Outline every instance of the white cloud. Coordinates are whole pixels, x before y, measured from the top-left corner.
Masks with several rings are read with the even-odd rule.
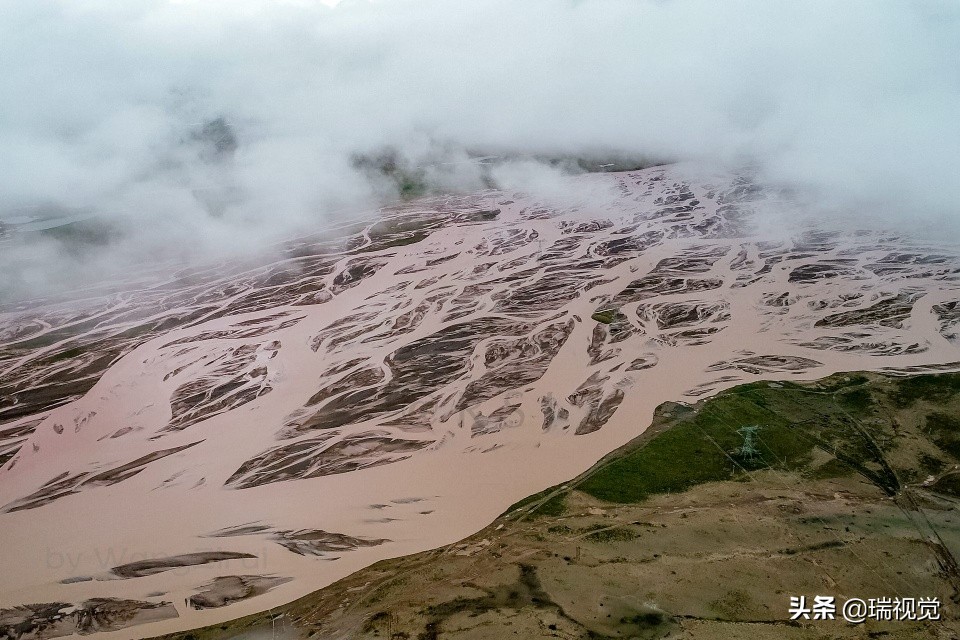
[[[12,217],[39,205],[92,211],[130,221],[134,241],[157,250],[173,242],[203,252],[234,247],[266,232],[321,221],[334,210],[370,205],[381,191],[351,166],[352,155],[394,146],[415,162],[424,158],[463,159],[463,149],[498,149],[548,153],[612,150],[656,156],[754,164],[770,179],[810,188],[832,201],[908,217],[953,215],[960,200],[960,62],[960,5],[944,0],[805,0],[789,3],[760,0],[346,0],[333,9],[321,2],[249,0],[168,2],[159,0],[0,0],[0,217]],[[204,123],[222,116],[232,125],[239,143],[233,159],[212,163],[195,134]],[[478,178],[465,163],[461,170],[433,171],[446,184],[467,185]],[[220,217],[210,217],[210,201],[216,201]]]

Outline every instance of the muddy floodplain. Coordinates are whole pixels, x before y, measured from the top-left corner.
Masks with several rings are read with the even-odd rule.
[[[812,380],[843,370],[919,374],[960,369],[960,256],[898,234],[826,228],[789,197],[743,176],[705,173],[680,165],[569,178],[582,196],[556,202],[517,192],[492,191],[418,199],[363,216],[333,233],[311,233],[288,241],[269,258],[186,269],[165,277],[139,277],[79,292],[76,300],[38,299],[0,309],[0,528],[7,553],[0,577],[1,615],[29,626],[67,609],[99,631],[145,636],[202,626],[282,605],[379,561],[451,544],[482,529],[514,502],[577,475],[645,430],[661,402],[694,403],[751,380]],[[530,598],[541,593],[529,573],[518,576]],[[120,576],[112,568],[169,566]]]

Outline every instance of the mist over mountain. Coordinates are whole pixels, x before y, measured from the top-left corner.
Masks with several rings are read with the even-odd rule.
[[[422,190],[465,191],[497,184],[550,190],[550,175],[579,170],[577,163],[540,163],[541,158],[603,158],[681,159],[749,168],[764,180],[798,189],[824,208],[947,227],[951,225],[959,195],[957,150],[960,146],[960,7],[950,2],[809,1],[788,4],[758,1],[506,0],[387,0],[378,2],[206,1],[135,0],[118,4],[91,0],[2,1],[0,31],[0,167],[0,220],[4,220],[0,294],[6,298],[108,276],[122,265],[249,254],[300,228],[313,229]],[[41,232],[51,219],[88,223],[59,235]],[[78,235],[96,251],[66,251],[63,244]],[[483,162],[489,155],[500,159],[495,172]]]

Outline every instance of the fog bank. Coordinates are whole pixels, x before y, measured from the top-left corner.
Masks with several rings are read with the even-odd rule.
[[[57,240],[2,245],[0,298],[59,282],[107,277],[112,268],[146,256],[183,260],[248,252],[294,228],[314,227],[401,195],[402,185],[357,160],[384,157],[439,189],[472,189],[490,182],[471,154],[622,155],[751,166],[763,179],[798,187],[833,208],[899,221],[953,221],[960,198],[960,5],[949,1],[809,0],[789,4],[759,0],[413,0],[349,1],[332,8],[320,2],[247,0],[170,2],[159,0],[0,0],[0,167],[0,219],[15,223],[46,215],[92,216],[107,222],[103,252],[70,256]],[[499,168],[501,179],[520,187],[530,168],[522,161],[517,171]]]

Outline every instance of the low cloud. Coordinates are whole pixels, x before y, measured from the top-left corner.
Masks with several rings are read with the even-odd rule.
[[[267,0],[123,0],[0,0],[0,87],[0,221],[64,211],[110,221],[107,256],[69,256],[56,241],[41,249],[2,247],[0,295],[27,290],[80,273],[89,281],[138,256],[191,258],[254,251],[263,241],[304,226],[316,227],[345,212],[371,207],[398,195],[398,186],[357,161],[386,154],[440,189],[474,189],[490,179],[469,154],[614,155],[693,160],[755,168],[764,179],[800,188],[841,209],[911,220],[953,220],[960,200],[960,64],[960,5],[946,0],[807,0],[790,4],[765,0],[418,0],[345,1],[332,8],[320,2]],[[506,185],[526,180],[546,188],[556,172],[519,161],[493,174]]]

